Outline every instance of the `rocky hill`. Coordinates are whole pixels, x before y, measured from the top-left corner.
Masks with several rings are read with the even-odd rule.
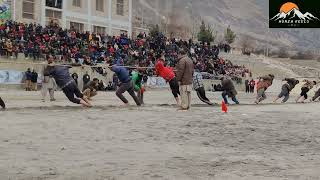
[[[161,24],[161,27],[169,33],[173,33],[184,38],[190,37],[192,33],[195,37],[199,25],[202,20],[210,24],[218,34],[217,41],[221,41],[223,38],[223,33],[229,25],[238,35],[236,46],[240,46],[241,39],[244,35],[249,36],[256,40],[257,46],[263,48],[268,44],[270,48],[277,49],[280,45],[292,49],[316,50],[320,48],[320,31],[316,29],[268,29],[268,0],[134,0],[134,16],[138,24],[144,24],[144,26],[152,24]]]

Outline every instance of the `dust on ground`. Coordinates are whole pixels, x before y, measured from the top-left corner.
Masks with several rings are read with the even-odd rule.
[[[178,112],[174,106],[174,100],[168,89],[146,91],[145,98],[146,105],[142,107],[131,106],[126,108],[120,107],[121,103],[113,93],[99,93],[93,103],[98,107],[90,109],[83,109],[68,102],[61,92],[57,92],[57,102],[40,102],[40,92],[26,92],[13,90],[0,92],[0,96],[7,101],[9,110],[0,112],[1,129],[0,134],[1,149],[0,154],[0,179],[6,179],[31,180],[35,179],[62,180],[133,180],[152,179],[185,180],[232,179],[236,180],[303,179],[320,179],[320,142],[319,103],[305,104],[292,104],[295,94],[291,98],[289,104],[268,104],[275,98],[275,93],[268,93],[268,98],[264,105],[251,105],[255,95],[239,93],[239,101],[249,105],[230,106],[227,114],[222,113],[220,107],[199,106],[200,102],[194,93],[193,100],[194,107],[189,112]],[[219,93],[208,92],[208,97],[218,103],[222,101]],[[131,98],[126,94],[132,104]]]

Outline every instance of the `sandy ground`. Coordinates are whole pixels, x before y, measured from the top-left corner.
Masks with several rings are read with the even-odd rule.
[[[242,180],[303,179],[320,179],[320,144],[319,103],[307,104],[284,104],[270,105],[271,97],[262,105],[257,106],[248,104],[253,102],[255,96],[240,93],[239,98],[241,102],[249,105],[230,106],[227,114],[222,113],[219,106],[211,107],[203,106],[193,93],[193,101],[194,107],[188,112],[178,112],[175,107],[167,105],[175,103],[168,90],[155,90],[146,92],[145,107],[132,106],[125,108],[118,107],[122,104],[112,93],[100,93],[95,99],[94,103],[97,107],[90,109],[84,109],[67,102],[66,98],[61,93],[57,93],[57,102],[52,103],[48,102],[42,103],[38,92],[11,91],[1,91],[0,94],[7,102],[9,110],[0,112],[0,150],[0,179],[23,180],[141,180],[155,179],[182,180]],[[208,93],[209,97],[218,103],[222,100],[217,93]]]

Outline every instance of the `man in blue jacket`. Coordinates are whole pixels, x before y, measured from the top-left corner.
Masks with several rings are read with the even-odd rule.
[[[87,107],[92,107],[86,96],[83,95],[78,88],[73,78],[70,76],[69,69],[72,66],[55,65],[57,66],[48,66],[46,71],[45,76],[50,76],[50,75],[55,79],[56,83],[62,90],[68,99],[72,102],[77,104],[81,104]],[[74,97],[76,96],[77,98]]]
[[[123,66],[113,65],[111,69],[117,76],[120,82],[121,83],[119,88],[117,89],[116,94],[120,100],[121,99],[125,104],[125,105],[129,105],[128,101],[123,95],[123,94],[126,90],[131,95],[135,102],[138,106],[141,106],[141,103],[136,95],[134,91],[134,86],[128,70],[124,67]]]
[[[32,77],[32,73],[30,69],[29,67],[25,73],[26,79],[26,91],[31,91],[32,87],[32,81],[31,83]]]

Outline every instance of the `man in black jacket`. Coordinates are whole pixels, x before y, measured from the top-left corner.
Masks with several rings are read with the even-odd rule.
[[[233,102],[236,102],[234,103],[239,104],[239,102],[236,97],[237,93],[237,92],[233,83],[232,80],[228,79],[224,77],[225,78],[221,78],[221,83],[223,91],[222,96],[224,100],[225,103],[228,104],[229,104],[227,98],[227,96],[231,98]]]
[[[294,88],[298,83],[299,85],[299,80],[297,80],[293,78],[286,78],[282,81],[286,81],[286,82],[282,87],[281,92],[278,96],[274,101],[274,103],[276,103],[278,99],[282,98],[283,96],[284,98],[284,100],[283,98],[282,103],[284,103],[288,101],[290,93]]]
[[[89,76],[87,71],[83,76],[83,87],[87,85],[86,84],[90,82],[90,74]]]
[[[37,91],[37,84],[38,74],[34,69],[31,76],[32,89],[31,90],[33,91]]]
[[[6,107],[6,106],[4,102],[0,96],[0,105],[4,110]]]
[[[26,91],[31,91],[32,87],[32,82],[31,81],[32,77],[32,73],[30,69],[29,67],[25,73],[26,79]]]
[[[78,84],[78,74],[77,73],[73,73],[72,76],[72,77],[74,80],[77,86]]]

